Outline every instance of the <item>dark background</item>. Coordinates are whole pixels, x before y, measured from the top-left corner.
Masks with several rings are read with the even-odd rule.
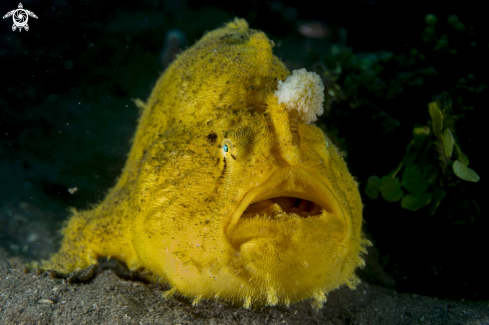
[[[311,2],[281,1],[269,2],[259,1],[215,3],[200,1],[140,1],[130,3],[85,1],[73,2],[59,1],[24,1],[24,8],[33,11],[40,19],[29,18],[30,31],[11,32],[12,18],[0,21],[0,217],[0,245],[5,256],[19,256],[26,259],[44,258],[57,247],[58,232],[70,206],[82,210],[101,200],[119,174],[130,148],[130,140],[137,124],[138,111],[131,99],[148,97],[155,82],[164,69],[161,63],[165,36],[170,29],[177,29],[184,33],[190,46],[206,31],[220,26],[236,16],[246,18],[252,28],[264,30],[278,45],[275,52],[291,69],[311,65],[311,51],[320,53],[331,44],[343,40],[355,53],[385,51],[408,55],[412,48],[424,49],[427,45],[420,41],[427,13],[435,14],[443,30],[449,15],[456,14],[465,25],[474,27],[476,37],[459,39],[461,46],[456,60],[434,55],[430,62],[437,66],[437,76],[422,87],[406,87],[402,95],[390,102],[378,99],[391,117],[401,123],[387,134],[368,108],[350,109],[348,99],[334,105],[326,123],[346,152],[350,170],[359,181],[362,194],[367,178],[372,175],[385,175],[397,166],[403,157],[415,123],[427,124],[429,119],[426,106],[433,96],[452,89],[458,79],[472,72],[477,83],[487,84],[488,34],[486,11],[474,2],[447,3],[420,1],[323,1],[321,7]],[[463,183],[450,190],[434,216],[429,214],[429,207],[413,212],[402,209],[399,204],[365,198],[365,231],[374,244],[367,259],[367,267],[359,273],[364,280],[405,292],[409,292],[449,299],[488,300],[489,296],[486,262],[489,256],[488,237],[489,224],[484,203],[486,191],[484,160],[486,155],[485,114],[488,102],[487,91],[471,101],[472,109],[456,126],[461,145],[481,179],[478,183]],[[332,33],[324,40],[310,40],[296,32],[300,24],[312,20],[322,21]],[[17,8],[18,3],[4,0],[0,5],[0,15]],[[383,79],[395,78],[399,68],[386,67]],[[77,193],[69,194],[68,188],[78,188]],[[477,46],[468,45],[475,40]]]

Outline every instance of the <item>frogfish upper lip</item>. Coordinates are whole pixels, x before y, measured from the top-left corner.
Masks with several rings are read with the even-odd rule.
[[[331,188],[316,175],[303,169],[293,168],[289,168],[288,170],[282,169],[277,170],[265,181],[245,194],[238,205],[225,228],[226,235],[229,237],[238,225],[241,218],[249,218],[261,213],[260,211],[269,211],[274,209],[273,205],[280,210],[282,214],[287,214],[291,213],[305,218],[320,215],[324,209],[330,214],[332,214],[348,228],[350,225],[341,206],[340,202]]]

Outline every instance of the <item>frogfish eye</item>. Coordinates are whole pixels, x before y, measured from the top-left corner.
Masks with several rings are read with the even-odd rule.
[[[234,148],[232,141],[230,139],[226,139],[222,142],[222,146],[221,147],[223,151],[221,152],[226,156],[231,155],[235,155]]]

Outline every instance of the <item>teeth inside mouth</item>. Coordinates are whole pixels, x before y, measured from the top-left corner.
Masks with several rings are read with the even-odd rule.
[[[254,203],[249,205],[240,218],[245,218],[266,217],[270,219],[279,219],[287,217],[300,217],[307,218],[321,215],[323,208],[311,201],[293,197],[277,197]]]

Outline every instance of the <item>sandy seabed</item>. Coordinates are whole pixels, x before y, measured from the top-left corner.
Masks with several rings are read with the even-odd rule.
[[[344,286],[330,294],[327,302],[321,310],[314,310],[307,300],[287,307],[268,307],[255,310],[248,310],[214,301],[204,301],[194,307],[187,299],[180,297],[164,299],[162,294],[167,287],[134,279],[115,263],[102,264],[91,281],[81,284],[70,284],[62,279],[52,278],[45,273],[38,274],[32,271],[25,274],[26,270],[21,264],[7,263],[0,270],[0,324],[196,324],[393,324],[489,324],[489,302],[460,302],[443,300],[412,294],[404,294],[363,282],[354,291]]]

